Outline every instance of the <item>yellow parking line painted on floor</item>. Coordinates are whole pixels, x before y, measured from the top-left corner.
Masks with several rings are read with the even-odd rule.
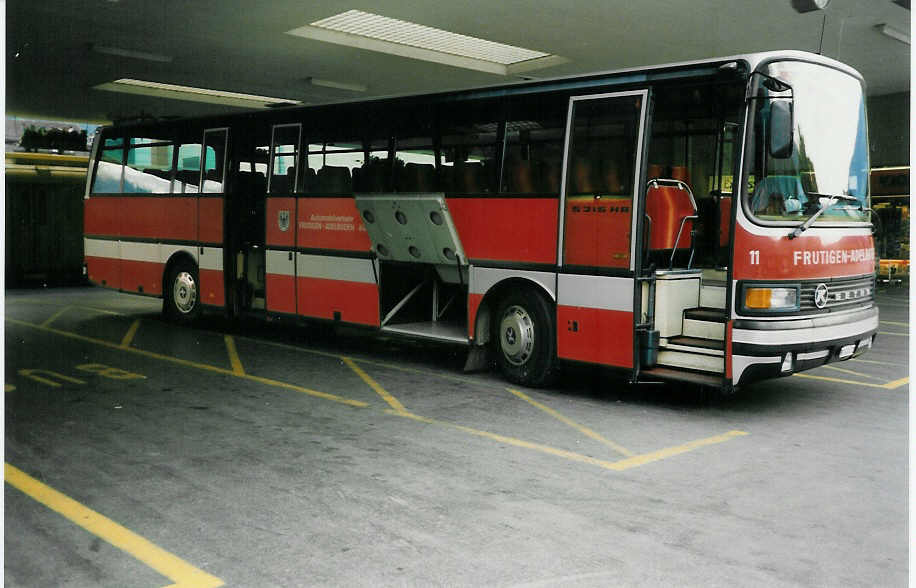
[[[631,451],[612,441],[607,439],[601,435],[589,428],[573,421],[564,415],[553,409],[541,403],[536,401],[529,396],[518,390],[506,388],[512,394],[569,426],[579,431],[588,437],[600,442],[620,453],[625,456],[629,457],[634,455]]]
[[[340,359],[347,365],[368,385],[382,398],[399,414],[407,414],[409,411],[394,397],[358,366],[351,358],[342,356]]]
[[[601,460],[585,455],[541,444],[489,432],[445,421],[430,418],[410,413],[402,413],[392,410],[386,412],[421,422],[450,428],[512,446],[519,447],[615,471],[624,471],[673,456],[688,452],[701,447],[723,442],[741,436],[749,434],[742,431],[731,431],[725,434],[694,441],[681,445],[630,457],[617,461]]]
[[[883,332],[879,331],[878,333],[879,335],[890,336],[897,336],[908,337],[910,333],[889,332]]]
[[[879,380],[886,381],[886,378],[871,375],[855,371],[834,366],[829,364],[820,366],[822,368],[828,369],[848,374],[866,378]]]
[[[859,358],[853,358],[848,361],[853,362],[859,362],[871,364],[887,366],[896,367],[907,367],[906,365],[902,364],[863,359]]]
[[[907,385],[909,381],[909,377],[905,377],[887,383],[883,385],[884,388],[889,389],[895,389],[902,386]]]
[[[229,335],[224,335],[224,339],[233,373],[239,376],[244,376],[245,372],[241,363],[236,347],[234,339]]]
[[[640,466],[694,450],[701,447],[724,442],[737,437],[749,435],[748,433],[740,430],[733,430],[726,433],[693,441],[680,445],[666,448],[644,454],[634,456],[620,461],[614,462],[616,469],[622,470]]]
[[[59,310],[42,323],[42,326],[47,327],[49,326],[56,320],[71,308],[70,306],[65,306]]]
[[[876,384],[868,382],[863,382],[820,376],[804,373],[798,373],[791,376],[794,377],[821,380],[831,382],[849,384],[859,386],[893,390],[907,384],[909,380],[908,377],[881,384]]]
[[[38,369],[19,369],[18,374],[51,387],[61,387],[61,384],[51,378],[55,378],[75,384],[85,384],[86,382],[80,379],[54,372],[50,370]]]
[[[117,316],[124,316],[124,313],[94,307],[79,305],[71,305],[39,299],[23,298],[11,298],[7,297],[5,300],[6,305],[9,306],[16,303],[50,306],[68,306],[72,308],[87,310],[95,312]]]
[[[10,392],[15,390],[16,388],[16,386],[8,384],[5,384],[5,392]]]
[[[141,320],[137,318],[131,325],[123,338],[121,342],[120,347],[124,348],[128,348],[131,344],[134,337],[139,328]]]
[[[603,460],[541,444],[480,430],[454,423],[424,417],[410,412],[363,371],[349,358],[341,358],[392,406],[387,413],[426,423],[439,425],[506,444],[529,449],[575,461],[601,467],[608,470],[621,471],[636,467],[711,444],[724,441],[747,433],[734,431],[721,435],[616,461]],[[249,374],[240,375],[224,368],[164,355],[132,347],[123,348],[117,344],[50,327],[46,327],[6,317],[7,322],[55,334],[61,336],[184,366],[208,371],[303,393],[312,396],[362,408],[369,407],[368,403],[308,389],[300,386]]]
[[[910,323],[906,322],[884,321],[878,321],[882,324],[886,324],[890,325],[908,327]]]
[[[6,317],[5,320],[11,323],[98,345],[184,366],[240,378],[275,387],[297,391],[307,395],[361,408],[369,407],[368,403],[331,394],[313,390],[300,386],[248,374],[240,375],[230,370],[220,367],[191,361],[140,349],[133,347],[123,348],[118,344],[73,333],[49,327],[44,327],[23,321]]]
[[[203,588],[214,588],[225,584],[222,580],[199,569],[119,524],[26,474],[17,468],[5,462],[5,481],[33,499],[60,514],[82,528],[127,553],[180,586],[193,586]]]

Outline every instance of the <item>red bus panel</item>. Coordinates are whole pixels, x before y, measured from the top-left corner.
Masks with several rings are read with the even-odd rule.
[[[121,288],[120,271],[120,260],[116,258],[87,256],[85,258],[87,266],[88,279],[92,282],[107,287],[117,289]]]
[[[378,288],[376,284],[306,277],[298,277],[298,313],[308,317],[328,319],[373,326],[379,326],[379,299]]]
[[[223,217],[224,199],[221,197],[202,197],[198,199],[198,207],[199,217],[198,240],[203,243],[222,244],[223,240]]]
[[[121,196],[121,210],[120,235],[127,237],[192,242],[197,240],[197,197],[156,196]]]
[[[289,247],[295,246],[295,233],[294,221],[296,213],[296,198],[267,198],[266,209],[266,241],[268,246]]]
[[[841,236],[842,231],[836,229],[819,232],[814,228],[792,240],[787,239],[784,229],[773,235],[754,235],[739,225],[735,229],[734,279],[781,280],[831,278],[870,274],[875,271],[875,257],[873,237],[869,234]]]
[[[161,282],[165,264],[154,262],[130,260],[125,259],[121,261],[121,288],[126,291],[135,292],[141,292],[149,294],[162,295],[162,286]]]
[[[447,198],[447,205],[457,228],[460,241],[467,257],[473,259],[546,264],[556,263],[558,210],[557,198],[482,198]]]
[[[119,214],[121,197],[92,197],[84,201],[84,235],[115,236],[120,236],[120,225]]]
[[[557,306],[558,356],[564,359],[614,366],[633,368],[633,313],[621,311],[567,306]]]
[[[296,226],[298,248],[322,249],[366,252],[370,250],[371,244],[368,235],[361,220],[353,198],[299,198]]]
[[[572,265],[602,267],[628,268],[630,264],[630,250],[631,214],[632,204],[629,198],[598,197],[590,196],[572,196],[567,199],[565,214],[565,232],[564,263]]]

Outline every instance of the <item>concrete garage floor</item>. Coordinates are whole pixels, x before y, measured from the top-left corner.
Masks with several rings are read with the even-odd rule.
[[[162,323],[157,300],[85,288],[6,292],[5,532],[4,577],[7,586],[185,586],[414,585],[577,586],[681,585],[700,586],[901,586],[907,582],[907,508],[908,302],[906,289],[880,292],[881,333],[874,351],[856,360],[745,388],[733,397],[705,401],[673,385],[630,386],[602,369],[570,369],[562,387],[546,391],[511,389],[495,374],[461,374],[462,354],[450,349],[316,329],[291,329],[265,324],[234,324],[209,315],[192,329]]]

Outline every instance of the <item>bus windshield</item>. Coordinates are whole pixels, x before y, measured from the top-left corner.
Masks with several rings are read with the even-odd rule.
[[[805,221],[822,210],[816,223],[834,223],[864,221],[869,204],[868,186],[869,166],[865,105],[862,84],[850,75],[828,67],[797,61],[781,61],[769,64],[762,73],[788,84],[791,88],[772,83],[761,83],[755,101],[755,137],[745,191],[746,207],[756,218],[765,221]],[[768,148],[769,116],[775,101],[791,101],[794,132],[791,154],[774,157]]]

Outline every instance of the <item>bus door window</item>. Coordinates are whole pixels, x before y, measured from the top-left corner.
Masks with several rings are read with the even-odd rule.
[[[528,194],[558,194],[559,190],[568,100],[568,96],[539,96],[535,99],[528,97],[510,105],[509,120],[506,126],[504,163],[500,190],[505,193]]]
[[[575,266],[629,268],[631,259],[631,227],[637,151],[640,133],[644,96],[640,93],[602,99],[573,99],[573,105],[566,185],[566,201],[564,213],[564,264]]]
[[[687,222],[683,231],[694,231],[692,245],[686,236],[676,244],[681,248],[694,247],[691,267],[710,268],[719,267],[727,263],[728,230],[731,210],[731,188],[737,153],[738,122],[743,102],[743,87],[738,84],[706,84],[691,86],[680,85],[657,88],[655,95],[655,106],[646,181],[654,179],[670,179],[684,182],[691,190],[699,220]],[[663,231],[664,219],[653,219],[650,230],[650,250],[648,261],[667,266],[671,261],[671,249],[652,251],[652,240],[658,246],[658,234],[653,240],[651,231]],[[687,264],[688,256],[677,255],[673,260],[680,265]],[[662,240],[671,245],[675,236]],[[679,226],[680,219],[673,219],[672,223]],[[647,198],[660,196],[652,192]]]
[[[172,193],[178,194],[195,193],[199,192],[201,145],[198,141],[183,143],[179,146],[176,164],[176,171],[174,181],[172,188]]]
[[[268,183],[268,193],[273,194],[289,194],[296,191],[297,181],[297,163],[300,146],[301,124],[288,124],[286,125],[278,125],[273,128],[273,133],[270,172]]]

